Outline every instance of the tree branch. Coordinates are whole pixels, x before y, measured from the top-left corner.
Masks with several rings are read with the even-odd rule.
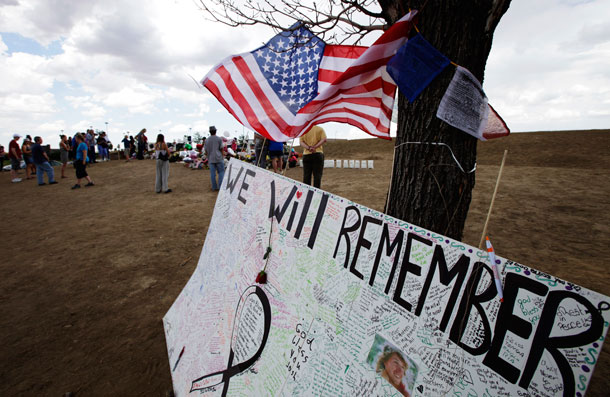
[[[322,6],[313,1],[307,0],[204,0],[199,0],[200,8],[207,15],[207,19],[233,27],[244,25],[262,24],[273,28],[276,32],[288,30],[296,22],[304,22],[314,34],[323,40],[330,39],[337,40],[342,44],[357,44],[363,40],[365,36],[374,31],[387,29],[387,24],[383,17],[378,3],[374,0],[330,0]]]

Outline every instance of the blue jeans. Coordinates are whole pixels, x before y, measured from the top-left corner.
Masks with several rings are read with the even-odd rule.
[[[45,162],[41,164],[36,164],[36,168],[37,180],[39,185],[44,183],[43,175],[43,171],[47,173],[49,183],[54,182],[54,172],[53,167],[48,163],[50,162]]]
[[[212,186],[212,190],[219,190],[219,189],[222,184],[223,179],[225,170],[224,166],[224,162],[221,162],[217,163],[209,163],[211,182]],[[216,172],[218,172],[218,184],[217,186],[216,179]]]
[[[108,158],[109,160],[109,153],[108,149],[103,147],[100,145],[98,145],[98,152],[102,160]]]

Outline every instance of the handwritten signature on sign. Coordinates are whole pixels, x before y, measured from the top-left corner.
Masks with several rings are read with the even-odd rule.
[[[298,373],[301,369],[301,364],[305,364],[309,360],[309,355],[312,351],[312,344],[315,338],[307,338],[308,334],[304,329],[302,324],[298,323],[295,328],[295,334],[293,337],[291,342],[292,346],[289,360],[286,366],[289,374],[295,382]]]

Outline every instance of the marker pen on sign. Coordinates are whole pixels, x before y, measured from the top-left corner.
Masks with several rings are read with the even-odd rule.
[[[501,302],[503,302],[503,298],[502,285],[500,277],[498,268],[497,267],[495,253],[492,245],[490,241],[488,236],[486,236],[486,244],[487,250],[491,264],[495,282],[496,288]]]

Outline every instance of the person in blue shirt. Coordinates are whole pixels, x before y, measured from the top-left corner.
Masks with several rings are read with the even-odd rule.
[[[269,140],[269,146],[268,150],[270,159],[271,158],[273,170],[277,173],[281,173],[283,168],[283,156],[284,142],[277,142]]]
[[[81,179],[86,178],[88,182],[85,186],[94,186],[93,182],[89,176],[86,170],[87,163],[88,159],[87,155],[88,149],[88,145],[84,142],[85,140],[81,133],[76,134],[76,143],[77,145],[74,166],[76,170],[76,174],[77,182],[71,189],[77,189],[81,187]]]

